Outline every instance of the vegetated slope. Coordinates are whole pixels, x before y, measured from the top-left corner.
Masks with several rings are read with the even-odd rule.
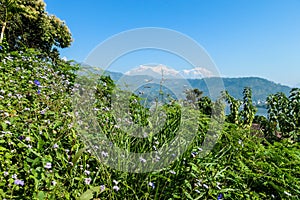
[[[250,87],[252,90],[253,95],[253,99],[255,102],[260,101],[264,102],[269,94],[273,94],[278,92],[282,92],[288,96],[289,92],[291,89],[290,87],[275,83],[266,79],[261,78],[257,77],[242,77],[240,78],[222,78],[223,80],[224,86],[227,91],[234,97],[240,99],[242,99],[243,95],[242,92],[245,86],[246,87]],[[205,95],[209,96],[208,88],[207,87],[207,82],[210,82],[209,87],[213,87],[213,81],[219,78],[206,78],[204,79],[192,79],[188,80],[192,86],[193,87],[203,91]]]

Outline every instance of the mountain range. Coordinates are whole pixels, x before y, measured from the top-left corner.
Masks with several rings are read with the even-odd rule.
[[[188,69],[180,71],[175,70],[163,65],[148,66],[142,65],[137,68],[131,70],[123,74],[119,72],[105,71],[105,74],[110,76],[117,84],[125,87],[131,86],[131,91],[140,91],[144,88],[149,88],[150,83],[152,88],[158,88],[160,84],[163,84],[165,88],[173,88],[171,92],[176,93],[177,90],[182,92],[185,86],[189,84],[189,88],[197,88],[202,91],[204,96],[210,96],[208,87],[206,83],[210,83],[210,87],[214,87],[214,82],[222,81],[224,85],[224,89],[228,91],[230,95],[238,99],[243,99],[243,90],[246,86],[252,88],[252,99],[257,104],[264,104],[265,101],[268,95],[277,93],[278,92],[282,92],[288,96],[291,89],[290,87],[259,77],[243,77],[235,78],[213,77],[211,72],[209,70],[200,67],[192,69]],[[103,74],[104,70],[99,70],[93,73]],[[157,85],[156,87],[152,86]]]

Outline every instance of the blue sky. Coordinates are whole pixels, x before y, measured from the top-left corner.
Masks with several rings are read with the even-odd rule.
[[[292,86],[300,83],[300,0],[190,0],[186,1],[180,0],[124,0],[120,1],[110,0],[87,0],[83,1],[71,0],[45,0],[48,12],[57,16],[66,22],[72,33],[74,41],[71,47],[61,51],[62,56],[82,62],[96,46],[111,36],[130,29],[146,27],[158,27],[171,29],[182,33],[192,38],[204,47],[215,63],[221,75],[227,77],[259,76],[275,82]],[[123,65],[142,64],[149,62],[147,59],[143,62],[139,54],[136,62],[131,63],[125,58]],[[149,53],[148,58],[156,53]]]

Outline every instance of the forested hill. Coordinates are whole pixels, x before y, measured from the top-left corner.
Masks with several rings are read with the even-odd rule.
[[[243,95],[242,92],[244,88],[244,87],[248,87],[252,88],[253,98],[254,101],[265,101],[266,97],[270,94],[274,94],[278,92],[282,92],[286,94],[288,96],[291,89],[290,87],[275,83],[266,79],[255,77],[243,77],[241,78],[222,78],[223,80],[224,85],[225,89],[229,92],[229,94],[236,98],[241,99],[242,99]],[[208,81],[212,81],[217,78],[207,78],[205,79],[189,79],[189,81],[192,87],[197,88],[203,91],[204,95],[208,95],[208,90],[205,82]]]
[[[230,95],[238,99],[242,99],[243,95],[242,93],[245,87],[250,87],[252,90],[252,98],[255,103],[261,102],[265,102],[268,95],[277,93],[278,92],[282,92],[289,97],[289,93],[292,88],[287,86],[276,83],[263,78],[255,77],[241,77],[239,78],[222,78],[223,83],[225,88],[229,93]],[[202,91],[204,96],[210,96],[208,90],[207,85],[208,81],[210,87],[214,87],[214,83],[219,83],[219,81],[216,81],[217,77],[212,78],[196,79],[187,79],[187,80],[192,88],[197,88]],[[106,71],[105,74],[110,75],[112,79],[116,81],[121,78],[123,78],[130,83],[131,82],[141,82],[146,79],[153,79],[153,77],[145,75],[144,76],[138,75],[140,76],[128,76],[118,72],[112,72]],[[101,74],[104,73],[100,69]],[[170,79],[167,81],[171,81]]]

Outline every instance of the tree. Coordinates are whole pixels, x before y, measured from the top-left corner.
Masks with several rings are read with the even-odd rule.
[[[223,92],[223,97],[229,105],[230,107],[230,113],[227,118],[227,121],[234,124],[238,125],[242,125],[249,128],[251,127],[256,112],[256,108],[253,104],[252,99],[252,92],[251,88],[247,87],[245,87],[243,93],[243,102],[231,96],[228,92],[228,91]],[[243,103],[243,110],[239,110],[241,109],[241,104]]]
[[[205,96],[203,97],[201,97],[198,102],[198,104],[200,112],[201,112],[206,115],[211,116],[212,114],[213,103],[211,99],[209,97]]]
[[[269,131],[273,132],[277,130],[278,129],[279,130],[282,137],[286,138],[296,134],[297,138],[298,137],[297,135],[300,129],[300,89],[296,88],[295,88],[290,91],[290,94],[288,98],[284,93],[279,92],[274,95],[269,95],[267,99],[268,113],[268,117],[270,125],[270,129]]]
[[[56,17],[47,13],[45,9],[46,4],[41,0],[0,0],[0,12],[1,32],[0,45],[5,40],[8,44],[10,51],[19,50],[24,47],[37,49],[42,51],[53,57],[58,56],[58,52],[57,48],[64,48],[70,46],[72,41],[71,34],[65,23]]]
[[[243,93],[243,109],[241,113],[241,114],[243,118],[243,125],[247,127],[251,127],[252,125],[253,120],[255,116],[255,114],[257,110],[255,106],[253,105],[252,98],[252,92],[251,88],[247,87],[245,87]]]
[[[236,99],[229,94],[228,91],[224,91],[226,92],[223,92],[223,97],[229,105],[230,109],[230,113],[227,117],[227,121],[234,124],[239,125],[241,121],[240,112],[241,101]]]

